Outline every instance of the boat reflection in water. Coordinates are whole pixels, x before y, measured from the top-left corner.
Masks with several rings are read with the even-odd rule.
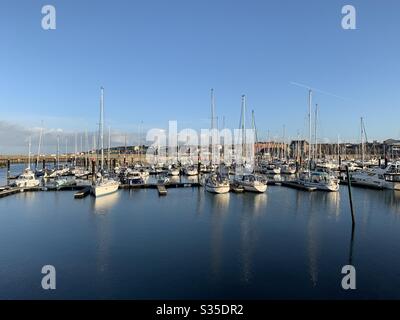
[[[400,214],[400,191],[396,190],[384,190],[383,192],[382,190],[383,196],[383,198],[385,202],[388,206],[397,209],[394,211],[398,214]]]
[[[96,233],[96,272],[102,277],[112,271],[109,267],[110,263],[110,245],[112,241],[111,229],[110,221],[108,213],[109,213],[113,210],[120,200],[121,193],[118,191],[111,194],[99,197],[92,197],[93,213],[96,215],[92,215],[95,227]]]
[[[93,196],[93,212],[98,215],[102,215],[106,214],[117,204],[120,197],[120,192],[118,191],[104,196],[103,196],[95,198]]]
[[[211,251],[211,273],[214,278],[217,279],[220,277],[223,266],[222,266],[224,254],[223,250],[224,234],[224,224],[228,214],[230,194],[229,193],[223,194],[212,194],[205,191],[204,196],[208,201],[211,201],[211,234],[211,245],[210,243]]]
[[[265,210],[267,206],[268,194],[266,193],[261,193],[259,194],[252,194],[254,195],[249,194],[249,196],[253,196],[252,197],[251,201],[247,201],[250,199],[246,199],[247,209],[245,210],[251,210],[248,212],[250,212],[254,215],[258,216],[265,212]]]
[[[307,229],[308,234],[307,235],[307,246],[309,261],[309,273],[312,284],[314,287],[317,285],[318,277],[318,258],[320,251],[321,243],[320,245],[321,240],[320,231],[318,227],[318,223],[316,215],[319,213],[313,209],[311,204],[309,219]]]
[[[337,217],[339,216],[340,212],[340,193],[338,192],[317,192],[319,193],[314,193],[315,197],[311,199],[321,206],[321,212],[327,212],[331,214],[333,214]]]
[[[255,194],[248,193],[243,195],[240,206],[241,208],[241,214],[239,223],[240,229],[240,254],[241,276],[241,281],[245,283],[250,283],[253,278],[253,262],[254,256],[261,231],[259,227],[259,220],[262,215],[266,213],[267,205],[267,193]]]
[[[204,193],[207,198],[207,200],[211,202],[211,205],[213,214],[224,215],[228,210],[229,206],[230,194],[229,193],[221,194],[214,194]]]

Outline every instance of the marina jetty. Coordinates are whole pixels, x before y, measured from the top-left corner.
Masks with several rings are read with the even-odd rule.
[[[110,154],[109,158],[105,155],[105,163],[110,159],[110,161],[122,164],[130,164],[138,162],[145,163],[146,158],[146,154]],[[86,163],[89,164],[92,160],[96,159],[96,155],[92,154],[76,154],[59,155],[59,161],[78,165],[82,166]],[[8,162],[11,164],[21,164],[29,162],[29,155],[0,155],[0,168],[6,167]],[[31,162],[34,158],[33,165],[38,166],[43,164],[43,160],[47,164],[56,164],[57,160],[57,155],[50,154],[37,156],[33,154],[31,156]]]

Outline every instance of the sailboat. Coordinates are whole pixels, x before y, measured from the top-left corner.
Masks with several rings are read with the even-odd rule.
[[[30,166],[31,152],[31,139],[29,136],[29,143],[28,162],[28,166],[24,171],[18,178],[15,183],[17,187],[35,187],[40,185],[40,180],[36,179],[34,172],[32,171]]]
[[[230,184],[228,178],[218,173],[214,173],[205,179],[205,187],[206,191],[213,193],[220,194],[228,193],[230,189]]]
[[[193,165],[192,165],[185,167],[184,170],[185,175],[189,176],[193,176],[198,175],[198,171],[196,167]]]
[[[179,176],[180,172],[179,168],[174,165],[170,165],[168,171],[168,175],[173,176]]]
[[[331,174],[327,172],[321,171],[312,171],[309,173],[302,173],[299,177],[298,182],[308,188],[314,188],[318,190],[325,191],[330,191],[335,192],[339,190],[339,181],[336,177]]]
[[[292,175],[296,173],[296,166],[293,164],[283,164],[281,167],[281,173],[283,174],[287,174]]]
[[[64,187],[76,185],[76,182],[74,177],[70,177],[61,174],[65,168],[62,170],[57,170],[56,173],[55,181],[54,182],[57,189]],[[59,157],[59,136],[57,136],[57,168],[60,168]]]
[[[244,175],[239,177],[234,180],[235,184],[236,184],[243,187],[245,191],[255,192],[258,193],[262,193],[266,192],[267,188],[267,185],[265,181],[260,177],[253,174],[246,174]]]
[[[308,166],[307,170],[301,173],[297,183],[305,187],[324,191],[328,191],[337,192],[339,189],[339,180],[334,175],[329,172],[323,171],[319,171],[311,170],[312,157],[311,146],[312,148],[311,111],[312,95],[312,91],[313,90],[309,89],[309,97],[308,101],[309,105],[309,139],[308,162]]]
[[[101,169],[99,173],[98,171],[97,177],[92,186],[92,194],[96,197],[107,195],[113,193],[117,191],[119,187],[119,182],[106,176],[104,170],[104,89],[105,88],[101,87],[100,115],[100,130],[101,152]]]
[[[35,170],[35,175],[36,177],[43,176],[45,173],[45,169],[43,166],[43,168],[39,170],[38,167],[40,159],[40,155],[41,149],[42,140],[43,126],[40,129],[39,139],[37,155]]]

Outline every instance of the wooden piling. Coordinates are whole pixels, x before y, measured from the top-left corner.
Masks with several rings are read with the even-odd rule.
[[[349,197],[350,205],[352,220],[352,228],[356,227],[355,226],[355,221],[353,205],[352,197],[351,184],[351,180],[348,166],[346,164],[346,170],[348,186]]]
[[[167,195],[167,190],[165,186],[166,185],[160,184],[158,184],[157,187],[159,195],[162,196]]]

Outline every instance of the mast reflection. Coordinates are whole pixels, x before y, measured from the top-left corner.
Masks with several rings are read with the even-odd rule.
[[[215,195],[207,193],[203,195],[211,201],[211,268],[213,276],[218,277],[222,269],[223,245],[223,237],[224,219],[228,211],[229,207],[229,202],[230,194],[221,194]]]

